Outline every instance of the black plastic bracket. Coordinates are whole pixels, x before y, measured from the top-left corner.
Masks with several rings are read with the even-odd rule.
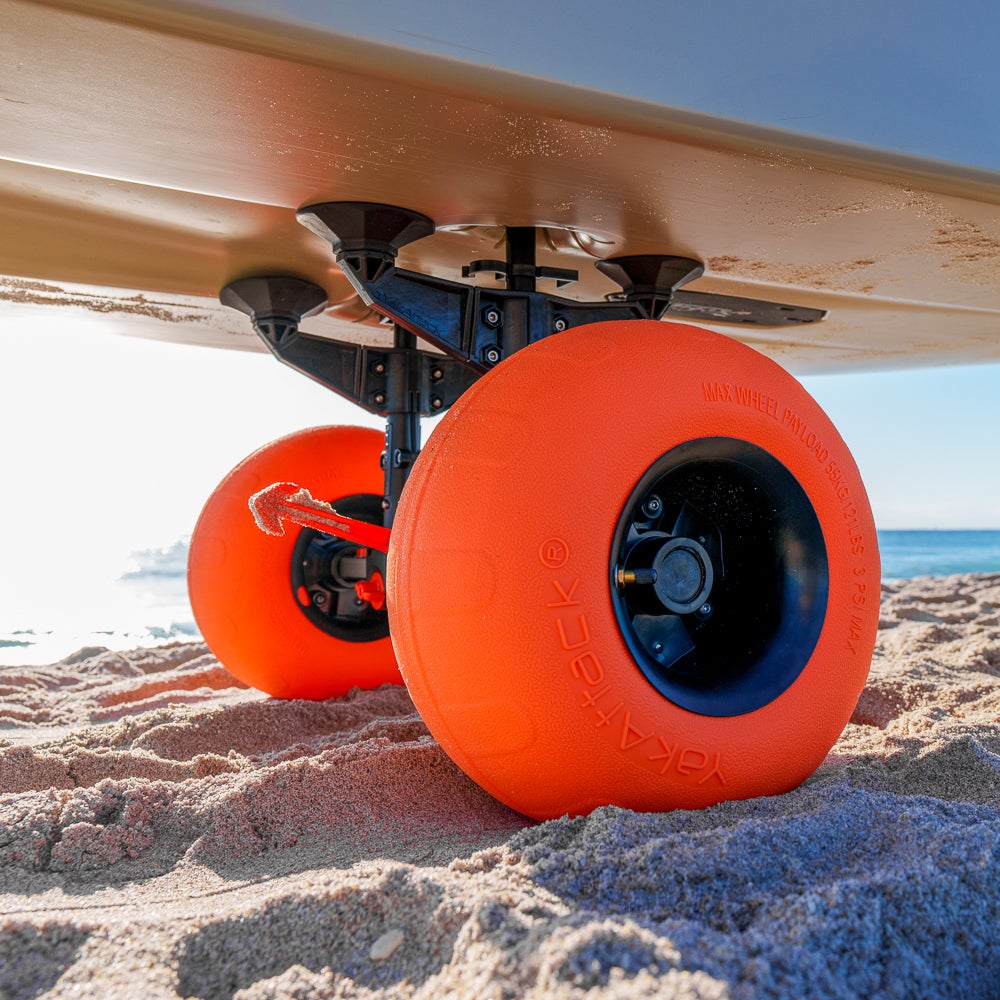
[[[534,227],[507,228],[507,261],[474,261],[463,271],[468,276],[487,269],[506,279],[506,289],[490,289],[404,270],[394,265],[399,248],[434,231],[433,223],[427,217],[398,207],[366,203],[332,202],[303,208],[298,214],[299,221],[331,243],[338,263],[364,302],[402,328],[426,340],[480,375],[506,356],[552,334],[586,323],[615,319],[660,318],[669,313],[702,318],[709,321],[778,325],[819,321],[826,312],[730,296],[683,291],[679,287],[704,273],[701,262],[689,258],[651,255],[621,257],[597,262],[598,268],[623,288],[604,302],[582,302],[536,291],[538,277],[553,277],[565,284],[576,273],[537,268]]]
[[[691,258],[656,255],[626,256],[597,262],[597,268],[623,289],[602,302],[582,302],[536,291],[538,279],[554,279],[559,288],[578,278],[576,271],[536,266],[534,227],[508,227],[505,261],[474,261],[462,271],[466,277],[491,269],[508,287],[493,290],[396,268],[398,251],[407,244],[433,234],[435,225],[427,216],[403,208],[367,202],[329,202],[302,208],[296,215],[301,223],[330,243],[339,266],[363,301],[394,324],[393,347],[373,347],[300,333],[300,320],[324,310],[328,300],[322,287],[295,276],[268,275],[247,277],[228,284],[220,294],[221,302],[250,316],[255,331],[278,359],[368,411],[386,417],[386,448],[383,458],[385,489],[383,501],[384,523],[390,527],[408,472],[420,449],[420,417],[443,413],[483,374],[508,355],[546,337],[580,325],[606,320],[659,319],[670,313],[720,322],[774,325],[817,322],[826,312],[752,299],[680,290],[681,286],[703,274],[703,264]],[[417,336],[443,351],[443,355],[417,349]]]
[[[680,290],[674,295],[668,310],[669,315],[708,322],[737,323],[751,325],[776,326],[816,323],[824,319],[827,314],[825,310],[791,305],[756,299],[702,292]]]
[[[310,281],[287,276],[256,276],[233,281],[220,292],[220,302],[249,315],[255,331],[271,351],[282,362],[372,413],[384,416],[401,406],[426,416],[442,413],[475,381],[475,375],[449,357],[410,347],[374,347],[320,337],[298,331],[301,319],[320,312],[328,302],[324,290]]]
[[[386,418],[386,446],[383,455],[384,492],[382,500],[383,524],[391,527],[406,479],[421,447],[420,417],[440,414],[450,407],[478,377],[469,367],[451,357],[417,349],[414,335],[396,326],[393,347],[376,347],[344,342],[299,332],[300,320],[323,310],[328,300],[323,289],[308,280],[288,276],[253,276],[232,282],[220,291],[220,302],[249,316],[255,331],[278,359],[366,410]],[[373,565],[385,572],[376,552]],[[378,253],[392,254],[380,247]],[[391,238],[383,242],[391,248]]]
[[[701,262],[690,258],[654,255],[634,255],[596,261],[596,269],[622,287],[623,291],[612,298],[616,301],[638,304],[652,319],[660,319],[670,308],[676,292],[682,285],[701,276],[705,270]]]
[[[419,213],[398,207],[366,202],[329,202],[306,207],[296,213],[297,220],[308,229],[331,244],[337,262],[348,266],[369,280],[374,280],[386,265],[393,264],[401,247],[435,233],[434,223],[427,217]]]
[[[280,344],[287,338],[295,334],[302,319],[322,312],[328,302],[325,290],[309,281],[293,276],[270,275],[243,278],[229,284],[220,291],[220,302],[249,316],[255,330],[269,343]]]
[[[666,314],[717,322],[775,326],[817,322],[825,317],[826,311],[736,296],[680,290],[683,285],[701,276],[705,270],[701,262],[688,258],[653,255],[637,255],[596,261],[597,269],[623,287],[623,291],[610,297],[613,301],[638,302],[652,318],[660,319]]]
[[[475,260],[462,268],[462,276],[467,278],[483,271],[492,271],[497,280],[505,280],[509,291],[535,292],[537,279],[549,279],[554,281],[558,289],[578,281],[579,275],[576,270],[535,265],[535,253],[536,231],[534,227],[506,227],[506,260]]]
[[[508,278],[507,266],[505,262],[493,259],[477,259],[462,267],[461,273],[464,278],[474,277],[477,273],[492,272],[497,280],[504,280]],[[554,281],[557,288],[565,287],[579,280],[579,272],[573,269],[566,269],[543,266],[539,266],[535,268],[535,279],[549,279]]]
[[[552,334],[583,324],[602,320],[634,318],[637,314],[632,306],[603,303],[584,303],[536,292],[517,292],[504,289],[485,289],[389,267],[375,282],[365,283],[348,273],[360,295],[371,305],[399,325],[428,341],[480,374],[488,370],[508,355]]]

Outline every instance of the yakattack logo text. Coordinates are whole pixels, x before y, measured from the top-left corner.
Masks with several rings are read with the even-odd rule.
[[[554,549],[546,545],[540,551],[541,562],[549,568],[553,562],[561,561],[563,573],[553,576],[545,607],[550,611],[554,632],[565,667],[578,683],[581,697],[580,708],[589,714],[596,728],[608,728],[608,734],[619,750],[663,776],[668,774],[697,785],[715,784],[726,786],[720,752],[686,744],[657,731],[640,720],[607,676],[600,656],[594,647],[589,619],[582,600],[581,579],[564,571],[569,559],[568,547],[561,550],[559,560],[551,559]]]

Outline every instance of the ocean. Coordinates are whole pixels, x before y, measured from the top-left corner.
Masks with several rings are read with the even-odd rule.
[[[944,576],[967,573],[1000,573],[1000,531],[950,530],[895,530],[878,532],[882,566],[882,575],[885,580],[908,579],[919,576]]]
[[[91,600],[83,618],[50,620],[48,602],[39,608],[38,620],[0,623],[0,665],[52,663],[83,647],[98,646],[117,649],[157,645],[200,638],[187,598],[186,585],[187,541],[183,540],[168,548],[133,553],[132,567]],[[890,580],[980,572],[1000,572],[1000,531],[879,531],[883,579]]]
[[[123,573],[110,580],[90,580],[74,589],[58,592],[54,601],[51,593],[39,594],[35,602],[26,602],[20,592],[17,612],[11,614],[5,606],[0,606],[0,665],[52,663],[84,647],[104,647],[115,649],[155,646],[201,638],[188,601],[186,581],[187,538],[165,548],[133,552]]]

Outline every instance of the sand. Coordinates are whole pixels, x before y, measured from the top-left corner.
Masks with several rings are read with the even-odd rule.
[[[117,653],[90,648],[49,667],[0,667],[0,998],[81,997],[121,998],[536,997],[998,997],[1000,991],[1000,583],[1000,575],[923,579],[884,586],[880,634],[870,680],[847,729],[815,775],[793,793],[690,812],[639,814],[609,806],[581,819],[534,823],[494,801],[457,770],[428,734],[403,689],[387,687],[323,703],[279,702],[239,686],[201,644]]]

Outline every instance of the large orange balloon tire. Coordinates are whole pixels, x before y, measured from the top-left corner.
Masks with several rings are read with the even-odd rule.
[[[379,460],[385,439],[378,431],[357,427],[330,426],[310,429],[284,437],[251,454],[227,475],[206,503],[192,536],[188,564],[188,588],[195,619],[209,647],[232,674],[251,686],[280,698],[322,699],[344,694],[354,686],[369,688],[401,681],[386,627],[371,629],[344,640],[315,625],[297,599],[292,578],[292,563],[300,533],[292,525],[281,539],[266,535],[258,529],[248,508],[249,496],[276,481],[299,481],[317,497],[334,502],[341,498],[364,496],[377,507],[383,488]]]
[[[797,786],[818,766],[846,725],[867,677],[878,619],[880,570],[874,524],[857,468],[830,421],[797,381],[767,358],[729,338],[681,324],[634,321],[596,324],[555,335],[512,356],[480,380],[443,419],[415,464],[399,508],[390,548],[389,613],[400,670],[423,720],[456,763],[496,798],[539,820],[613,804],[640,810],[702,807],[722,800],[780,793]]]

